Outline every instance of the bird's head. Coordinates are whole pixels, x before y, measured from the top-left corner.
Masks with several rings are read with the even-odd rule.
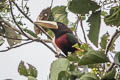
[[[58,22],[50,21],[39,20],[41,21],[34,22],[35,24],[45,28],[49,28],[50,29],[54,32],[56,38],[57,37],[58,37],[62,35],[63,34],[68,33],[72,33],[72,32],[67,26],[62,23]]]

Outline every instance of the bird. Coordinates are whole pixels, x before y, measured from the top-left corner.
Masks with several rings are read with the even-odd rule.
[[[82,45],[78,42],[78,40],[74,35],[70,28],[69,28],[64,24],[60,22],[49,21],[41,20],[40,21],[34,22],[36,24],[43,27],[48,28],[53,31],[53,32],[55,35],[55,43],[59,49],[61,49],[63,53],[67,56],[68,54],[68,52],[72,52],[73,53],[77,50],[81,50],[81,51],[83,50],[76,48],[72,46],[76,44]]]

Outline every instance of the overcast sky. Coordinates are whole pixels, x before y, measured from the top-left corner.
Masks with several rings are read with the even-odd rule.
[[[9,51],[4,53],[0,53],[0,80],[6,79],[9,78],[15,80],[25,80],[27,79],[23,76],[20,76],[17,71],[18,65],[21,60],[31,64],[37,68],[38,72],[38,80],[47,80],[47,79],[49,76],[49,70],[51,62],[53,62],[54,59],[55,61],[55,57],[54,53],[53,53],[47,48],[40,43],[37,43],[35,42],[30,44],[14,49],[13,49]],[[35,21],[37,16],[38,16],[41,10],[46,8],[51,5],[51,0],[29,0],[29,4],[31,15],[32,20],[34,20]],[[67,5],[67,0],[54,0],[53,6],[60,5]],[[105,33],[107,28],[103,26],[105,26],[102,22],[102,29],[104,28],[105,29],[100,32],[103,33],[99,35],[101,36],[103,34]],[[70,21],[75,21],[74,15],[73,14],[69,14],[70,16]],[[80,30],[78,34],[79,34],[80,37],[81,35],[81,40],[84,41],[83,35],[82,34],[81,29],[78,30]],[[109,31],[112,35],[115,30],[115,28],[113,29],[114,28],[109,28],[108,33]],[[28,22],[27,21],[27,25],[32,29],[33,29],[33,25]],[[84,26],[89,26],[86,24],[84,24]],[[120,44],[117,44],[117,46],[120,46]],[[120,47],[115,48],[118,50],[119,48]],[[120,43],[120,42],[119,42],[116,43]],[[119,40],[120,41],[120,37]]]

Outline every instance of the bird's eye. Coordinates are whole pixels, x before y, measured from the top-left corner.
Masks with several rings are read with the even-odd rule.
[[[48,16],[47,12],[46,14],[45,12],[44,16]]]

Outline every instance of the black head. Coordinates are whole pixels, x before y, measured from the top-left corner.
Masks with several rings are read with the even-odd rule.
[[[37,22],[34,23],[41,26],[42,27],[51,29],[54,33],[56,38],[57,38],[62,35],[66,33],[70,33],[73,34],[71,30],[65,25],[62,23],[58,22],[48,21],[41,20]]]
[[[57,22],[58,28],[59,29],[51,29],[54,33],[56,38],[57,38],[62,35],[66,33],[70,33],[73,34],[71,30],[65,25],[63,23]]]

